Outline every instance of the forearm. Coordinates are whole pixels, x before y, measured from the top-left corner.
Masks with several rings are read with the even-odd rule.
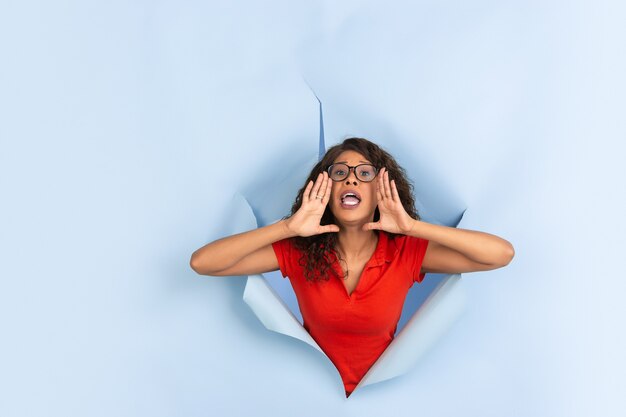
[[[422,238],[430,241],[434,241],[457,251],[474,261],[485,264],[500,265],[507,265],[514,256],[514,249],[511,243],[497,236],[483,232],[438,225],[428,223],[413,219],[412,227],[407,235]]]
[[[273,224],[219,239],[208,244],[197,250],[192,254],[190,262],[191,267],[195,270],[214,271],[220,271],[230,267],[238,262],[245,257],[263,247],[280,240],[297,235],[290,231],[285,220],[281,220]]]

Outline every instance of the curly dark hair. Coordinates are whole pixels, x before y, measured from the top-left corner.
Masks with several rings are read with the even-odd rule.
[[[295,201],[292,206],[290,215],[283,217],[283,221],[296,213],[301,208],[304,191],[309,181],[315,181],[320,173],[326,170],[342,152],[349,150],[359,152],[378,169],[385,167],[389,173],[390,178],[395,180],[396,187],[405,210],[413,219],[420,220],[415,205],[413,194],[413,187],[404,170],[391,155],[379,146],[364,138],[352,137],[346,139],[341,143],[329,148],[322,159],[314,166],[304,184],[298,193]],[[332,267],[332,262],[339,257],[335,249],[337,241],[337,232],[331,232],[305,237],[292,237],[294,246],[303,253],[300,264],[305,270],[305,278],[309,281],[329,281],[328,270],[338,277],[336,272]],[[336,224],[334,216],[328,204],[320,221],[320,225]],[[373,221],[377,222],[381,216],[377,207],[374,213]],[[397,234],[390,234],[391,239]],[[382,232],[375,229],[376,234]]]

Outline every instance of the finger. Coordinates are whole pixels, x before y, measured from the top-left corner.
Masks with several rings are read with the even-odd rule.
[[[333,224],[329,225],[327,225],[321,226],[321,233],[339,232],[340,230],[338,226]]]
[[[384,197],[383,192],[383,182],[382,182],[384,175],[384,168],[382,168],[378,179],[377,180],[377,194],[379,198],[379,201],[382,201],[383,197]]]
[[[328,179],[324,196],[322,200],[323,204],[325,205],[329,202],[332,190],[332,182],[329,177]]]
[[[323,177],[322,173],[320,173],[317,178],[314,185],[312,190],[310,194],[310,200],[316,200],[317,194],[318,196],[319,189],[321,185],[321,178]]]
[[[319,194],[320,198],[319,200],[321,204],[324,204],[324,199],[327,198],[327,191],[329,183],[330,182],[327,173],[324,171],[322,174],[322,183],[320,187]]]
[[[381,230],[380,229],[380,223],[378,222],[369,222],[371,223],[367,223],[361,228],[365,231],[377,229]]]
[[[378,191],[380,195],[380,199],[383,200],[384,198],[384,168],[381,170],[380,177],[378,180]]]
[[[392,193],[392,197],[395,202],[401,202],[401,200],[396,186],[395,179],[391,181]]]
[[[307,202],[309,201],[309,197],[310,191],[313,185],[313,181],[311,179],[307,185],[303,193],[303,202]]]
[[[391,192],[389,182],[389,177],[388,172],[389,171],[385,170],[384,179],[383,184],[384,182],[384,194],[386,198],[391,198]]]

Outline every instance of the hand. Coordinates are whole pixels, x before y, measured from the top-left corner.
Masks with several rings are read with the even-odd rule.
[[[407,234],[411,229],[415,220],[411,218],[405,210],[403,206],[395,184],[395,180],[389,181],[388,171],[382,167],[377,179],[377,191],[378,207],[380,214],[379,221],[367,223],[363,226],[363,230],[369,230],[376,229],[398,234]]]
[[[330,232],[339,232],[339,227],[333,224],[321,226],[320,222],[330,198],[332,183],[328,176],[328,172],[324,172],[319,174],[314,184],[310,180],[303,193],[301,206],[295,214],[286,220],[288,229],[299,236],[305,237]]]

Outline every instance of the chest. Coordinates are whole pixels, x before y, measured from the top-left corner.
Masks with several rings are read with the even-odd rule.
[[[300,280],[293,280],[294,288],[307,330],[316,334],[332,332],[345,332],[367,334],[379,333],[384,334],[393,333],[401,314],[403,304],[410,286],[408,277],[387,263],[376,265],[369,265],[365,262],[349,266],[347,280],[333,275],[327,281],[311,283]],[[335,264],[337,272],[341,271],[342,264]]]
[[[365,261],[359,262],[340,262],[344,275],[347,270],[347,275],[342,280],[346,290],[349,296],[351,296],[358,284],[363,274],[364,269],[367,262]]]

